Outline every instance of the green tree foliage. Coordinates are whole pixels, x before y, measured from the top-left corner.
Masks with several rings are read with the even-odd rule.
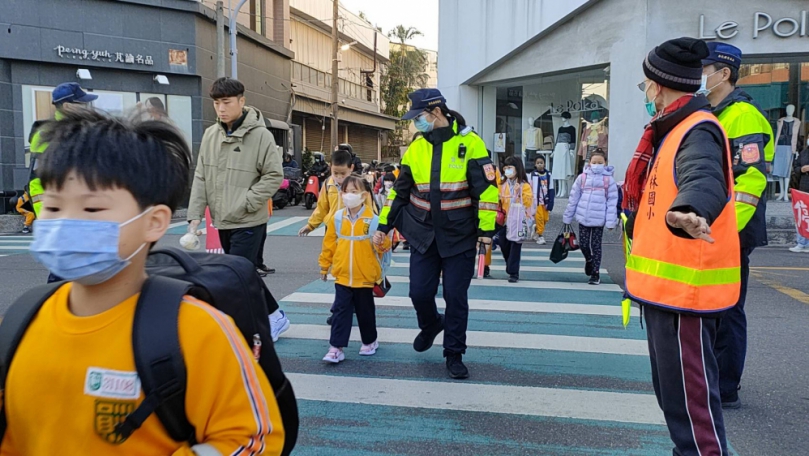
[[[428,58],[426,53],[406,43],[423,33],[412,27],[406,28],[400,24],[388,33],[390,39],[400,45],[390,50],[390,64],[383,71],[381,82],[381,93],[385,114],[396,117],[401,117],[407,111],[409,102],[407,95],[417,89],[425,87],[429,79],[427,72]],[[405,133],[407,129],[407,122],[398,122],[395,130],[388,134],[388,143],[385,148],[386,156],[397,156],[399,147],[405,145]]]

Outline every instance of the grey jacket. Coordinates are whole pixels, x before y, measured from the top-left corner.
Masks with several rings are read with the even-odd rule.
[[[204,217],[206,206],[210,208],[214,226],[218,229],[248,228],[267,223],[269,219],[268,202],[277,191],[283,180],[282,157],[260,111],[252,107],[247,107],[241,123],[231,135],[227,135],[224,126],[218,122],[206,130],[202,139],[198,160],[192,186],[188,212],[188,220],[199,220]]]

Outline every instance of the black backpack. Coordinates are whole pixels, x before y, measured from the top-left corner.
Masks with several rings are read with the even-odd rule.
[[[285,441],[282,455],[289,455],[296,444],[299,424],[297,405],[292,387],[283,372],[272,342],[267,303],[276,301],[249,261],[239,256],[186,252],[169,247],[150,253],[146,269],[150,276],[144,286],[135,312],[133,332],[133,348],[136,367],[145,395],[144,401],[116,429],[123,437],[127,437],[140,427],[151,414],[155,412],[172,439],[195,445],[195,431],[185,415],[186,371],[178,334],[178,313],[183,296],[190,295],[208,303],[231,317],[255,354],[259,353],[258,363],[267,376],[275,394],[285,431]],[[27,328],[43,304],[64,283],[53,283],[29,290],[9,308],[0,326],[0,381],[4,389],[9,365]],[[6,428],[6,418],[4,412],[0,416],[0,439]]]

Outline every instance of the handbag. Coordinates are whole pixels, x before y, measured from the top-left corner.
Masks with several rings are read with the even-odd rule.
[[[562,261],[567,258],[568,254],[568,250],[566,247],[567,240],[565,237],[564,228],[556,238],[553,244],[550,255],[550,261],[556,264]]]
[[[563,228],[563,233],[565,240],[564,246],[567,251],[575,251],[580,249],[576,234],[575,233],[572,226],[569,224],[565,224]]]

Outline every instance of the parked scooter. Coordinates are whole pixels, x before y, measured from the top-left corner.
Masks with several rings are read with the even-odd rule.
[[[323,185],[330,175],[330,170],[322,153],[321,152],[314,153],[315,162],[307,174],[306,185],[303,198],[305,207],[308,210],[312,209],[317,202],[321,187]]]
[[[288,179],[284,179],[281,185],[278,190],[272,198],[273,204],[274,209],[284,209],[289,203],[289,188],[290,184]]]
[[[288,201],[289,205],[296,206],[300,204],[303,199],[304,193],[302,185],[303,181],[300,168],[294,168],[286,167],[284,170],[284,175],[285,181],[288,181]]]

